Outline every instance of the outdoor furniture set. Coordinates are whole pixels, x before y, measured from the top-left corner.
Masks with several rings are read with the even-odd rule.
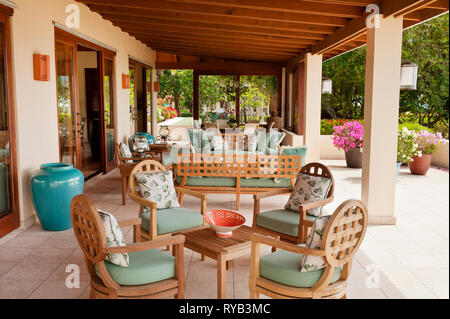
[[[169,296],[184,298],[183,246],[201,254],[202,261],[207,257],[217,260],[217,298],[225,298],[226,270],[231,268],[233,259],[251,253],[251,263],[249,287],[251,298],[257,298],[261,293],[271,297],[284,298],[346,298],[346,282],[351,269],[351,261],[364,236],[367,226],[367,210],[359,200],[349,200],[340,205],[331,216],[322,216],[322,206],[332,201],[334,189],[334,179],[327,167],[317,163],[311,163],[301,168],[301,159],[286,158],[292,167],[278,166],[285,174],[280,174],[271,166],[266,178],[284,178],[289,180],[290,186],[277,191],[260,192],[255,195],[255,210],[252,228],[244,225],[233,231],[232,235],[218,236],[214,230],[217,226],[207,218],[211,212],[207,212],[207,195],[192,189],[174,186],[172,169],[154,160],[144,160],[134,166],[129,175],[130,198],[139,204],[139,219],[117,222],[112,214],[97,210],[85,195],[76,196],[72,203],[72,219],[75,235],[84,253],[91,280],[91,298],[159,298]],[[234,176],[240,177],[239,170],[249,170],[249,178],[256,176],[256,171],[265,169],[264,164],[257,162],[239,169],[226,160],[222,166],[179,166],[180,162],[176,165],[187,170],[224,170],[235,171]],[[283,210],[260,213],[260,199],[290,191],[291,195]],[[184,195],[196,197],[200,202],[200,212],[182,208]],[[118,226],[133,226],[133,239],[136,244],[126,245]],[[262,244],[272,247],[272,254],[260,257],[259,248]],[[162,251],[158,247],[173,247],[172,254]],[[183,175],[182,179],[186,180],[188,175]],[[239,225],[243,223],[241,215]],[[182,160],[182,154],[177,157]]]

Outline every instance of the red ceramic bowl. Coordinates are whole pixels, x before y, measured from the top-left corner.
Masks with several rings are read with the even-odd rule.
[[[238,213],[233,211],[225,210],[214,210],[206,213],[204,216],[205,221],[211,226],[211,228],[215,230],[218,237],[224,238],[231,237],[233,231],[243,225],[246,221],[245,217]]]

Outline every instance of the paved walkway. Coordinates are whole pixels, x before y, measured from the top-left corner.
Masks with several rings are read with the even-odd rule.
[[[432,168],[426,176],[412,176],[406,168],[402,168],[397,180],[397,203],[396,208],[397,226],[370,226],[365,239],[355,259],[349,282],[348,298],[449,298],[449,178],[448,171]],[[38,224],[25,231],[18,231],[0,240],[0,298],[89,298],[89,280],[82,255],[71,230],[60,232],[45,232]],[[137,216],[138,206],[129,201],[126,206],[121,206],[120,177],[116,171],[95,178],[86,184],[86,192],[99,208],[114,213],[119,220]],[[201,263],[199,255],[185,249],[186,298],[216,298],[216,262],[209,259]],[[333,170],[336,181],[335,201],[327,207],[331,212],[343,201],[349,198],[360,198],[361,170],[345,168],[345,161],[322,161]],[[236,260],[233,268],[227,274],[227,297],[232,298],[248,298],[249,256]],[[65,285],[66,265],[75,263],[81,266],[81,288],[67,289]],[[208,209],[233,208],[234,195],[208,194]],[[253,203],[251,195],[241,195],[241,212],[247,217],[247,224],[251,225]],[[281,208],[287,200],[287,196],[278,196],[275,200],[262,200],[262,210]],[[198,209],[199,202],[186,196],[184,202],[185,207]],[[132,232],[130,228],[124,230],[127,241],[131,242]],[[379,285],[374,284],[379,277]]]

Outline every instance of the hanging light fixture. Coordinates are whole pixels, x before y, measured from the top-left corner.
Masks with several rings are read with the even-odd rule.
[[[322,94],[332,94],[332,80],[328,78],[324,77],[322,80]]]
[[[401,66],[400,88],[402,90],[416,90],[417,88],[417,82],[418,68],[417,64],[409,62],[410,61],[405,61]]]

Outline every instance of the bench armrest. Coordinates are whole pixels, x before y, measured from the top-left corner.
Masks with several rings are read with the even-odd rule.
[[[172,245],[183,244],[185,241],[185,236],[181,235],[172,236],[164,239],[152,240],[153,241],[142,242],[131,245],[119,247],[109,247],[105,248],[104,253],[128,253],[147,250],[163,247],[166,247]]]

